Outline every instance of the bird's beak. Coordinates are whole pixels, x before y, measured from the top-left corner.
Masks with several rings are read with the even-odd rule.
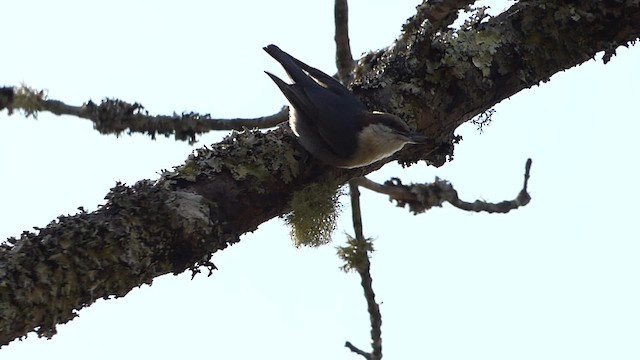
[[[408,134],[408,139],[409,139],[408,143],[415,144],[425,144],[429,143],[433,141],[432,139],[421,134],[413,132],[412,132]]]

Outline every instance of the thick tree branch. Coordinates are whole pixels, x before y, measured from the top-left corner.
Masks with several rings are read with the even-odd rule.
[[[446,143],[458,126],[503,100],[522,90],[548,80],[553,74],[580,64],[593,58],[597,52],[605,51],[605,59],[617,46],[626,46],[640,36],[640,8],[636,0],[609,2],[593,0],[577,1],[520,1],[501,14],[461,31],[448,30],[435,35],[423,27],[420,17],[411,20],[413,26],[406,26],[404,34],[386,51],[370,55],[361,60],[352,89],[372,108],[396,114],[436,142]],[[436,166],[444,163],[447,156],[440,151],[429,154],[426,148],[414,146],[405,148],[399,155],[400,162],[409,163],[425,158]]]
[[[0,246],[0,346],[35,330],[41,336],[51,337],[56,331],[56,325],[68,322],[76,316],[75,312],[101,298],[122,297],[134,288],[151,281],[157,276],[191,270],[195,275],[203,265],[210,271],[215,268],[209,261],[211,254],[237,242],[241,234],[254,230],[266,220],[289,212],[289,200],[292,194],[312,183],[328,181],[342,183],[380,167],[382,163],[349,171],[326,167],[310,159],[287,129],[279,129],[271,132],[247,131],[232,134],[211,148],[200,148],[173,172],[164,172],[158,181],[142,181],[130,187],[118,184],[106,197],[106,204],[94,212],[61,217],[35,232],[24,232],[18,239],[12,238]]]

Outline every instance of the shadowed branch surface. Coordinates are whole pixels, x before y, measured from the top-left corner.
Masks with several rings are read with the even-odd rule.
[[[330,180],[340,184],[378,169],[382,163],[352,170],[328,168],[308,157],[287,130],[277,129],[269,132],[249,131],[233,134],[211,148],[203,147],[173,171],[164,173],[158,181],[142,181],[132,186],[120,184],[109,192],[104,206],[94,212],[60,217],[38,232],[26,232],[0,246],[0,344],[5,344],[34,330],[41,336],[53,336],[57,325],[71,320],[77,311],[101,298],[118,297],[160,275],[190,270],[197,272],[201,266],[214,269],[209,259],[212,254],[238,241],[241,234],[254,230],[263,222],[288,212],[288,202],[293,193],[313,183]],[[364,56],[355,71],[354,93],[373,109],[394,113],[434,140],[431,144],[407,147],[395,156],[404,165],[424,160],[439,167],[452,155],[455,129],[464,122],[485,111],[501,100],[548,79],[553,74],[591,59],[600,51],[605,51],[604,60],[608,60],[618,46],[625,46],[640,36],[640,8],[638,0],[622,1],[529,1],[517,3],[500,15],[478,23],[468,23],[459,32],[430,25],[429,18],[422,15],[409,19],[404,32],[388,50]],[[7,93],[0,90],[0,106],[7,106]]]

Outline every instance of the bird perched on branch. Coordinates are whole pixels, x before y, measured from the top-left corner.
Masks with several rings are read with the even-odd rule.
[[[406,143],[425,143],[428,139],[411,131],[405,122],[396,116],[391,114],[368,110],[364,104],[345,87],[331,76],[298,60],[274,45],[263,47],[266,52],[281,64],[291,79],[292,84],[287,83],[271,73],[265,72],[276,84],[290,103],[290,113],[289,124],[302,146],[316,158],[335,167],[348,168],[362,167],[390,156],[401,149]]]

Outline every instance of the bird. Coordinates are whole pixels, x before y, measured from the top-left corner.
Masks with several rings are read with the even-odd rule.
[[[262,48],[284,68],[292,83],[287,83],[268,71],[264,72],[273,80],[290,104],[289,125],[302,147],[322,162],[338,168],[356,168],[366,166],[391,156],[408,143],[418,144],[428,142],[428,138],[411,131],[405,122],[393,114],[370,110],[353,94],[337,80],[323,72],[304,63],[272,44]]]

